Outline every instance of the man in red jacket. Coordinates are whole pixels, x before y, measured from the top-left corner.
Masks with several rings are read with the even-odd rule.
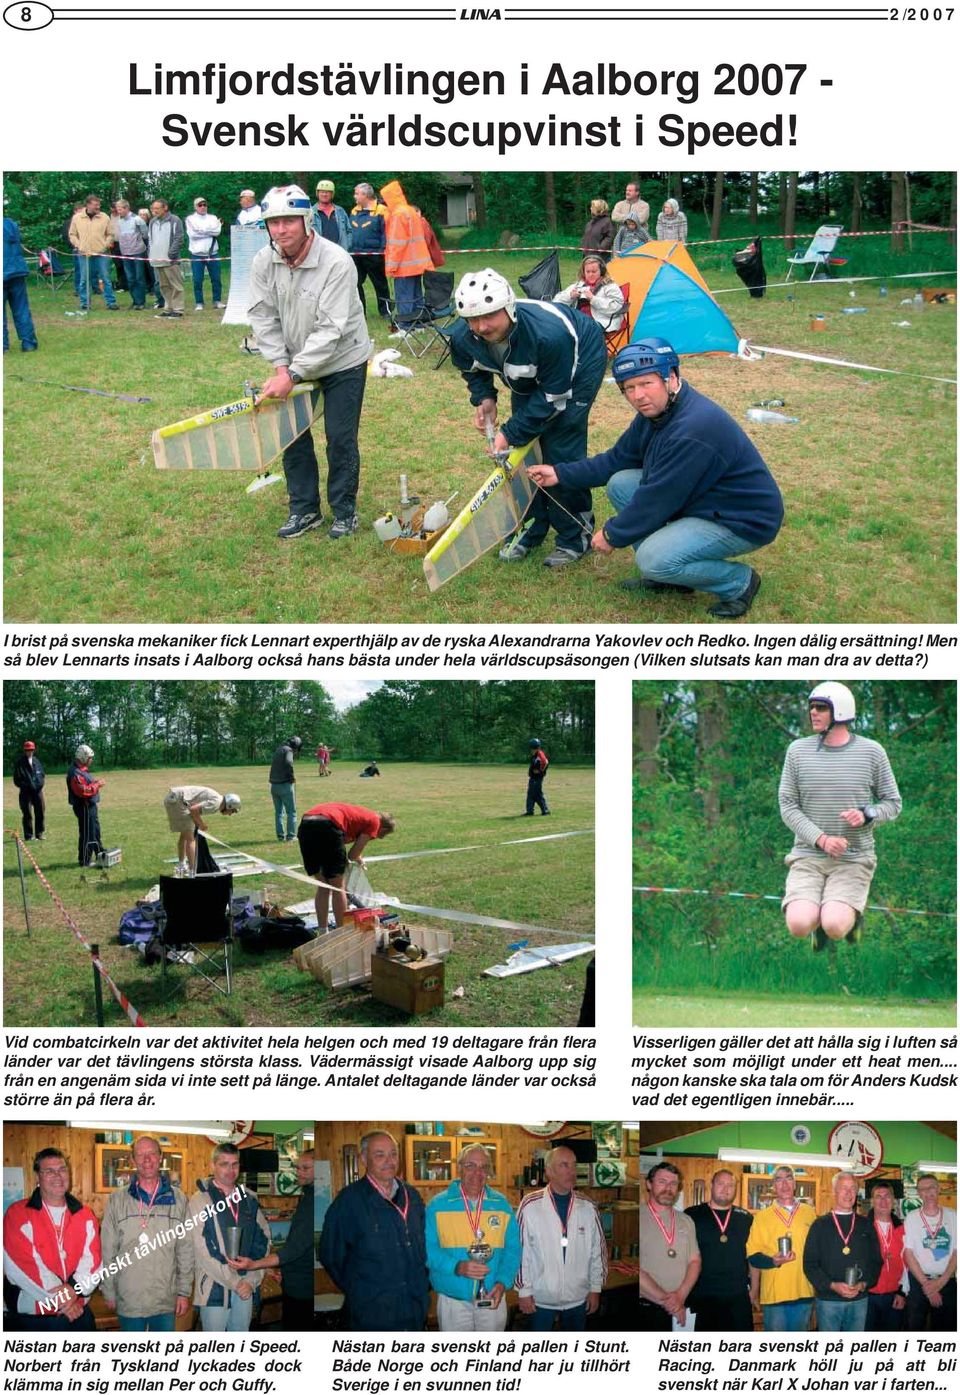
[[[390,814],[348,804],[330,803],[315,806],[304,815],[298,829],[298,840],[305,871],[312,877],[322,877],[328,885],[318,887],[315,897],[318,931],[326,932],[331,891],[333,886],[333,907],[336,925],[343,925],[347,907],[347,898],[344,885],[348,861],[363,867],[362,850],[371,839],[381,839],[396,830],[396,822]]]
[[[63,1152],[51,1147],[37,1152],[33,1164],[37,1185],[29,1198],[11,1203],[4,1217],[4,1283],[8,1310],[4,1325],[18,1330],[43,1332],[94,1330],[95,1323],[87,1305],[101,1262],[99,1231],[94,1213],[69,1192],[70,1166]]]

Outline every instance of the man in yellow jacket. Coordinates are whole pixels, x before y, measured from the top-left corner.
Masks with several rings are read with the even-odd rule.
[[[404,329],[416,324],[421,318],[424,308],[421,274],[435,269],[428,247],[420,211],[407,202],[402,187],[398,181],[393,181],[382,188],[382,198],[387,210],[386,220],[385,273],[394,280],[395,315],[399,329]]]

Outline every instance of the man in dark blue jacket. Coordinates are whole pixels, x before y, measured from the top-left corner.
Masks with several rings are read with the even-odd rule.
[[[7,319],[7,306],[9,305],[23,353],[35,351],[39,348],[28,300],[27,283],[29,269],[24,255],[19,226],[13,219],[4,216],[3,223],[4,242],[3,248],[4,306],[3,333],[4,353],[9,349],[9,335]]]
[[[30,841],[34,836],[42,842],[45,835],[45,772],[36,751],[36,744],[28,739],[23,745],[23,749],[14,766],[13,781],[18,791],[18,797],[22,818],[24,841]]]
[[[452,360],[466,380],[478,430],[497,425],[497,391],[493,378],[498,375],[511,391],[511,416],[497,430],[492,444],[496,453],[539,440],[539,456],[558,464],[581,460],[586,455],[588,416],[606,369],[606,348],[602,330],[594,320],[565,306],[539,301],[517,301],[511,286],[500,274],[489,268],[463,276],[454,298],[460,318],[450,333]],[[553,480],[551,489],[537,492],[521,528],[500,552],[501,561],[521,561],[544,541],[551,525],[557,534],[557,547],[543,560],[546,567],[561,567],[577,561],[589,550],[594,524],[590,491],[583,481]]]
[[[363,283],[368,277],[376,295],[378,315],[388,320],[391,316],[389,287],[385,271],[385,225],[386,207],[378,202],[372,185],[366,182],[357,183],[354,191],[355,205],[349,217],[352,234],[351,250],[358,273],[358,294],[366,312]]]
[[[728,560],[770,543],[778,534],[783,518],[783,502],[777,485],[752,441],[724,410],[680,380],[678,356],[666,340],[650,338],[627,346],[613,359],[613,377],[638,415],[611,450],[571,464],[531,466],[530,473],[539,485],[607,485],[608,496],[617,511],[592,538],[594,549],[605,554],[628,545],[634,548],[640,575],[622,583],[627,589],[645,592],[704,590],[719,598],[709,612],[724,619],[746,615],[761,584],[760,574],[747,564]]]
[[[346,1298],[348,1330],[389,1331],[423,1331],[429,1305],[429,1284],[426,1256],[424,1204],[417,1191],[398,1179],[399,1155],[396,1141],[386,1132],[374,1131],[361,1140],[360,1151],[366,1175],[339,1192],[326,1213],[320,1240],[320,1263]]]

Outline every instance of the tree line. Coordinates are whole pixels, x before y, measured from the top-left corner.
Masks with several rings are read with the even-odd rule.
[[[342,759],[511,763],[525,759],[529,737],[540,737],[552,758],[592,765],[594,746],[594,697],[592,681],[477,682],[388,681],[353,706],[339,711],[332,695],[321,683],[306,681],[97,681],[75,682],[11,681],[4,683],[4,763],[9,773],[25,739],[33,740],[46,769],[66,768],[80,740],[95,747],[99,768],[146,768],[167,766],[257,764],[267,761],[280,741],[299,734],[309,753],[323,740]]]

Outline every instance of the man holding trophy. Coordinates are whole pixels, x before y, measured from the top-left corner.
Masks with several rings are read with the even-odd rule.
[[[747,1243],[747,1253],[750,1269],[752,1302],[762,1307],[764,1331],[804,1331],[808,1328],[814,1289],[804,1271],[804,1252],[808,1233],[816,1218],[813,1207],[796,1197],[796,1182],[793,1169],[782,1164],[774,1171],[772,1181],[774,1201],[754,1215]]]
[[[829,1213],[818,1218],[809,1229],[803,1259],[804,1271],[816,1294],[817,1329],[821,1332],[864,1331],[868,1306],[868,1290],[878,1282],[883,1265],[879,1242],[873,1223],[857,1212],[858,1180],[851,1172],[841,1172],[833,1178],[833,1206]]]
[[[427,1258],[431,1283],[437,1294],[437,1320],[440,1331],[504,1331],[507,1320],[506,1290],[512,1288],[521,1257],[520,1235],[515,1216],[505,1196],[486,1185],[491,1169],[490,1155],[482,1144],[464,1147],[457,1161],[459,1177],[431,1201],[426,1212],[426,1236]]]

